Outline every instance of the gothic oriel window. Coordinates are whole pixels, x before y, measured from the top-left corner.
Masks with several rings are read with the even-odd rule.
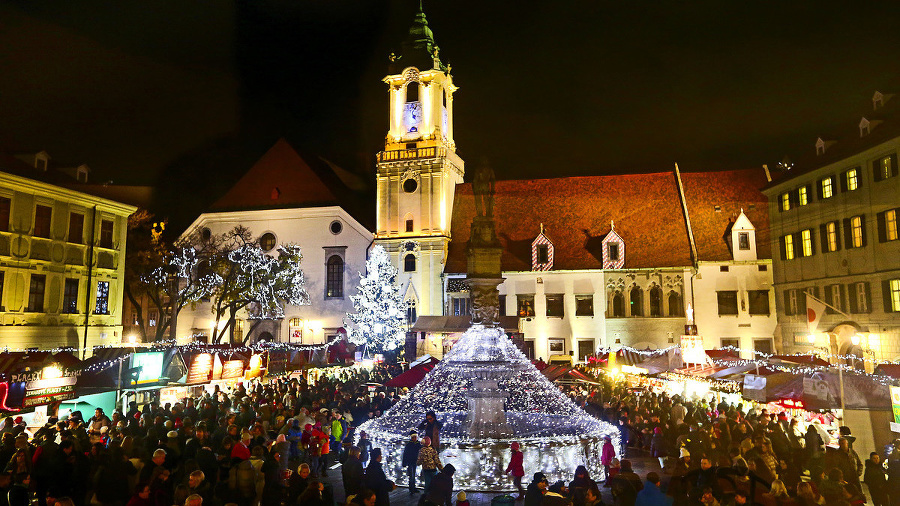
[[[649,294],[650,298],[650,317],[658,317],[662,316],[662,290],[658,287],[652,287]]]
[[[643,316],[643,294],[641,288],[636,286],[631,289],[630,294],[630,298],[631,316]]]

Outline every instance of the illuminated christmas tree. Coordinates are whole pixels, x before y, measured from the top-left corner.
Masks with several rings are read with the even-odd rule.
[[[366,346],[369,353],[393,352],[401,348],[405,338],[404,330],[405,314],[402,294],[397,283],[398,270],[392,266],[389,256],[381,246],[374,246],[366,263],[366,274],[361,273],[358,288],[358,295],[351,296],[356,312],[347,315],[348,321],[348,339],[355,344]]]

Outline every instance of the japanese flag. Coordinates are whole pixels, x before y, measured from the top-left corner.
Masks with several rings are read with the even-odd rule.
[[[809,294],[806,294],[806,301],[808,325],[810,334],[815,334],[819,322],[825,312],[826,307],[824,303],[813,297]]]

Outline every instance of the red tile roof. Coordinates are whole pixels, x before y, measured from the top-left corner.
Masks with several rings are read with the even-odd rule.
[[[767,198],[760,191],[767,183],[764,170],[760,168],[740,170],[711,172],[681,173],[691,222],[700,261],[717,261],[730,260],[732,256],[727,242],[724,237],[726,230],[730,230],[730,223],[742,210],[756,229],[757,258],[771,259],[771,250],[767,204]],[[720,206],[719,212],[714,208]]]
[[[625,268],[691,266],[690,246],[673,172],[661,173],[500,181],[496,183],[494,211],[498,235],[503,246],[502,266],[504,271],[531,271],[531,243],[539,233],[541,222],[547,235],[553,238],[555,250],[554,270],[597,269],[602,267],[601,241],[610,229],[610,221],[614,219],[616,232],[625,240]],[[731,255],[724,236],[733,218],[742,208],[757,230],[757,250],[760,258],[770,258],[766,198],[759,190],[767,183],[762,169],[681,174],[700,260],[729,260]],[[465,250],[474,213],[474,201],[471,184],[457,185],[451,228],[453,234],[445,271],[455,273],[466,272]]]
[[[335,185],[337,178],[328,176],[321,160],[317,159],[305,160],[283,137],[277,141],[232,188],[211,206],[212,211],[297,207],[313,207],[338,204],[339,198],[335,195],[340,192],[340,187]]]

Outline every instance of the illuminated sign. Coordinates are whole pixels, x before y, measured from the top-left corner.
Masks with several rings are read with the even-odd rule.
[[[23,408],[28,408],[48,404],[59,401],[67,400],[75,398],[75,385],[77,378],[72,376],[33,380],[25,383],[25,396],[23,402]]]
[[[196,355],[193,359],[190,366],[186,381],[189,384],[204,383],[210,381],[210,374],[213,368],[213,358],[211,354],[207,353],[202,353]]]
[[[258,377],[262,375],[262,356],[259,354],[255,354],[250,357],[249,367],[246,373],[245,378],[249,380]]]
[[[891,386],[890,389],[891,402],[893,411],[894,418],[894,422],[900,424],[900,387]]]
[[[221,379],[233,379],[240,378],[243,374],[244,366],[243,361],[239,360],[231,360],[224,362],[221,377]]]
[[[803,409],[804,405],[801,400],[791,399],[781,399],[776,403],[784,408],[791,409]]]
[[[706,355],[701,336],[693,335],[683,335],[681,338],[681,348],[683,361],[688,364],[706,364]]]
[[[149,353],[137,353],[132,356],[132,368],[141,368],[139,375],[136,382],[137,385],[158,382],[161,376],[165,352],[151,352]]]

